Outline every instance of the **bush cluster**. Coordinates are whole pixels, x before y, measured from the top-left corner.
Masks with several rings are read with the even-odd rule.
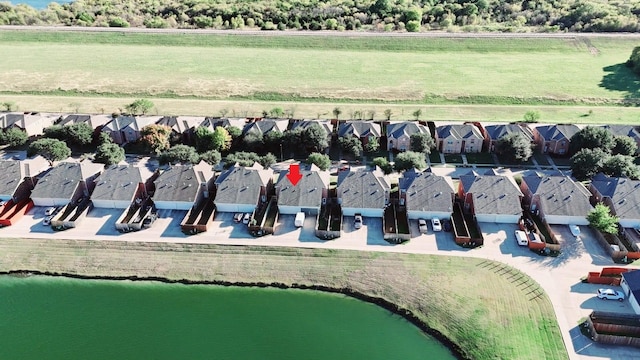
[[[363,28],[379,31],[415,31],[447,28],[451,26],[465,27],[469,30],[492,30],[513,31],[526,26],[543,28],[547,30],[594,31],[627,31],[634,32],[639,30],[640,0],[618,0],[605,2],[597,0],[541,0],[537,1],[499,0],[414,0],[410,1],[368,0],[359,1],[337,0],[242,1],[238,0],[167,0],[145,1],[119,0],[80,0],[65,4],[52,3],[45,9],[39,11],[25,5],[13,6],[7,3],[0,3],[0,25],[51,25],[56,24],[82,26],[116,27],[179,28],[204,28],[227,29],[257,28],[265,30],[297,29],[302,30],[355,30]]]

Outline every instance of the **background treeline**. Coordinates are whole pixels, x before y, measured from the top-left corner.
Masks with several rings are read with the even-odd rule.
[[[467,31],[520,31],[533,26],[536,30],[555,31],[559,30],[606,32],[621,31],[634,32],[639,31],[640,0],[540,0],[536,1],[502,0],[257,0],[79,0],[68,4],[51,3],[45,10],[37,10],[25,5],[13,6],[7,3],[0,3],[0,24],[25,25],[61,24],[66,25],[109,27],[188,28],[238,29],[247,28],[257,28],[265,30],[299,29],[304,30],[350,30],[365,29],[377,31],[416,31],[457,27]]]

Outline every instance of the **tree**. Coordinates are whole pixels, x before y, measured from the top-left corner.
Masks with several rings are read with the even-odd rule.
[[[377,157],[372,160],[372,164],[381,168],[385,174],[389,174],[391,173],[393,169],[391,165],[385,157]]]
[[[313,122],[302,132],[302,137],[303,143],[309,151],[314,152],[320,152],[325,150],[329,145],[327,134],[320,124]]]
[[[149,100],[145,99],[138,99],[133,102],[127,105],[125,105],[125,108],[129,113],[134,115],[139,114],[145,114],[154,107],[154,103]]]
[[[230,154],[226,157],[226,165],[231,166],[237,162],[240,166],[252,166],[255,162],[259,162],[260,158],[256,153],[252,152],[246,152],[240,151],[242,152],[238,152]]]
[[[640,75],[640,46],[634,48],[631,55],[629,59],[626,63],[626,66],[632,69],[632,70],[635,74]]]
[[[530,110],[525,113],[523,118],[525,122],[530,123],[537,123],[541,116],[539,112],[534,110]]]
[[[229,133],[224,127],[218,126],[214,131],[211,136],[212,145],[214,150],[225,151],[229,150],[231,145],[232,137]]]
[[[601,171],[607,175],[617,177],[627,177],[633,179],[638,179],[640,176],[640,168],[636,165],[635,165],[633,157],[629,156],[621,155],[613,155],[606,158],[603,162]]]
[[[200,159],[213,166],[215,166],[219,164],[221,160],[221,153],[215,150],[210,150],[206,152],[201,154],[200,155]]]
[[[339,117],[342,113],[342,111],[339,107],[335,107],[332,112],[333,112],[333,114],[335,118],[335,119],[339,119]]]
[[[365,144],[364,148],[363,148],[365,152],[370,153],[374,153],[378,151],[380,147],[379,140],[378,138],[370,138],[368,142]]]
[[[17,107],[14,101],[6,101],[1,104],[4,111],[13,111],[18,108]]]
[[[583,149],[574,154],[570,159],[571,163],[572,175],[577,179],[581,181],[589,179],[596,174],[601,171],[603,162],[609,155],[601,149],[590,149]]]
[[[331,161],[328,155],[323,154],[315,152],[309,155],[307,159],[307,163],[316,165],[319,169],[324,171],[325,170],[329,169],[330,165],[331,165]]]
[[[199,163],[200,157],[195,148],[185,145],[176,145],[166,150],[160,155],[158,160],[160,164],[175,163],[189,163],[194,164]]]
[[[259,158],[258,162],[265,168],[269,167],[277,162],[277,160],[276,156],[271,153],[267,153]]]
[[[170,145],[169,139],[171,132],[171,128],[164,125],[152,124],[146,126],[142,128],[141,133],[141,137],[140,141],[152,152],[159,155],[162,151],[169,149]]]
[[[264,147],[264,141],[263,136],[261,133],[257,132],[250,132],[246,134],[245,135],[243,139],[243,143],[246,148],[253,151],[262,151]]]
[[[94,161],[98,163],[102,163],[108,166],[111,165],[116,164],[125,159],[125,150],[116,144],[111,141],[107,141],[109,142],[104,142],[98,145]]]
[[[615,216],[610,213],[610,209],[605,205],[599,202],[587,215],[587,219],[591,227],[603,233],[616,234],[618,230],[618,223],[619,219]]]
[[[34,142],[30,144],[28,151],[29,155],[41,155],[51,163],[55,161],[59,161],[67,158],[71,155],[71,151],[67,145],[64,142],[57,139],[44,138]]]
[[[570,140],[570,152],[573,154],[582,149],[600,149],[608,153],[610,153],[615,144],[613,136],[607,129],[601,127],[587,126],[574,134]]]
[[[3,133],[0,129],[1,138],[0,139],[2,144],[8,145],[10,147],[15,147],[23,145],[28,141],[28,136],[26,132],[18,128],[13,127],[8,129]]]
[[[282,143],[283,135],[281,132],[272,130],[267,133],[263,136],[264,147],[265,147],[267,151],[275,152],[279,151],[279,148]]]
[[[511,133],[499,139],[496,143],[495,152],[508,162],[514,163],[525,162],[533,155],[532,147],[530,141],[522,133]]]
[[[433,138],[429,134],[425,133],[417,133],[410,136],[410,147],[411,151],[424,153],[429,154],[434,147],[435,149],[435,142]]]
[[[638,148],[635,140],[628,136],[614,136],[614,145],[612,149],[612,155],[627,155],[632,156],[636,153]]]
[[[419,170],[425,169],[427,166],[424,153],[420,153],[411,151],[407,151],[397,155],[395,158],[395,170],[398,171],[408,170],[412,168],[415,168]]]
[[[340,148],[344,151],[352,154],[357,157],[359,157],[362,155],[363,149],[360,139],[354,136],[345,136],[339,138],[338,141]]]
[[[233,141],[241,137],[242,133],[242,129],[239,128],[234,126],[229,126],[227,129],[228,132],[231,136]]]
[[[195,145],[198,152],[205,152],[209,150],[215,149],[214,145],[213,134],[208,128],[203,126],[199,126],[194,132]]]
[[[384,111],[384,115],[387,121],[389,121],[391,118],[392,114],[392,110],[390,109],[385,109]]]
[[[93,139],[94,130],[89,124],[85,123],[77,123],[69,125],[63,127],[63,134],[67,141],[74,144],[81,146],[87,145],[91,143]]]
[[[418,119],[419,121],[419,119],[422,114],[422,110],[420,109],[417,110],[412,113],[412,114],[417,122]]]
[[[269,111],[269,116],[272,117],[277,118],[283,118],[285,113],[283,109],[279,107],[275,107]]]

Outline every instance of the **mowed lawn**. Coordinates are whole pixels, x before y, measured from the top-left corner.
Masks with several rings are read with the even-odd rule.
[[[242,41],[189,42],[177,44],[173,35],[146,35],[149,45],[145,44],[145,34],[137,34],[137,40],[118,44],[98,39],[93,43],[86,33],[74,43],[73,34],[64,34],[65,38],[41,42],[28,38],[24,42],[15,34],[11,36],[0,36],[0,52],[6,55],[0,73],[0,92],[48,92],[62,90],[127,95],[170,94],[211,98],[246,97],[261,93],[294,94],[304,97],[327,99],[356,99],[398,101],[420,101],[427,96],[439,101],[457,97],[480,97],[491,103],[516,103],[522,101],[535,103],[535,98],[602,102],[637,96],[640,85],[621,64],[626,61],[637,42],[629,39],[593,39],[590,45],[581,40],[557,39],[421,39],[422,45],[415,39],[400,38],[377,40],[344,37],[332,39],[330,43],[302,38],[267,41],[259,46],[249,35]],[[401,43],[407,40],[407,46],[391,45],[390,41]],[[160,36],[171,36],[164,46]],[[305,47],[297,43],[305,40],[311,44]],[[372,41],[372,45],[363,45],[362,41]],[[92,34],[97,37],[115,34]]]
[[[567,355],[551,304],[546,295],[534,281],[514,268],[487,260],[457,257],[335,250],[267,247],[156,243],[130,243],[126,242],[25,239],[0,239],[0,271],[23,269],[89,275],[132,276],[158,276],[172,279],[219,280],[235,282],[277,282],[289,284],[323,285],[340,288],[347,287],[372,296],[381,297],[410,310],[431,327],[439,331],[459,345],[471,359],[566,359]]]

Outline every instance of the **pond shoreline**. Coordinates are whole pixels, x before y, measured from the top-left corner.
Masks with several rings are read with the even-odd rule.
[[[348,288],[340,288],[322,285],[312,285],[293,283],[289,285],[278,282],[237,282],[221,280],[205,280],[173,279],[157,276],[138,276],[134,275],[128,276],[90,275],[71,273],[31,270],[11,270],[9,271],[0,271],[0,275],[19,277],[40,276],[61,277],[84,280],[145,281],[151,281],[172,284],[197,285],[213,285],[229,287],[243,287],[289,289],[312,290],[344,295],[379,306],[392,313],[400,316],[418,328],[426,334],[434,338],[451,351],[452,355],[458,359],[463,360],[470,359],[458,345],[436,330],[431,328],[417,317],[413,312],[385,299],[373,296]]]

